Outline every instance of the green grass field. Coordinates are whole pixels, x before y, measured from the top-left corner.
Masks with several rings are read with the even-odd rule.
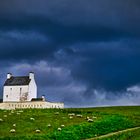
[[[129,128],[134,128],[132,127],[140,126],[140,106],[131,106],[129,107],[102,107],[98,108],[64,109],[37,109],[15,110],[12,111],[8,110],[0,110],[0,139],[9,140],[9,139],[18,140],[16,139],[23,140],[50,140],[75,140],[86,139],[95,137],[107,134],[113,132],[115,132]],[[136,130],[132,132],[126,132],[121,134],[106,138],[106,139],[111,140],[119,139],[124,140],[136,140],[140,139],[140,135],[139,130]],[[90,118],[90,122],[86,119]],[[16,132],[9,132],[14,131]]]

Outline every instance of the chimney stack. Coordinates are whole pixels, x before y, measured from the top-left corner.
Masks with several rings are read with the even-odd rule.
[[[7,79],[9,79],[13,76],[12,75],[11,73],[7,73]]]
[[[29,74],[29,79],[34,79],[34,74],[35,73],[31,72]]]
[[[42,101],[45,101],[45,95],[42,95]]]

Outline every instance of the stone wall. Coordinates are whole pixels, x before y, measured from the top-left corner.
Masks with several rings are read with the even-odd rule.
[[[62,103],[55,103],[40,101],[36,101],[34,102],[8,102],[0,103],[0,109],[10,109],[8,110],[15,109],[19,109],[34,108],[42,108],[40,109],[49,108],[64,108],[64,104]]]

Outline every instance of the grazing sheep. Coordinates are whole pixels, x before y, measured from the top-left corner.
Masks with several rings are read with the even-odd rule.
[[[13,127],[16,127],[16,124],[13,124]]]
[[[3,122],[3,119],[0,118],[0,122]]]
[[[68,114],[68,116],[75,116],[75,113],[70,113],[72,114]]]
[[[93,116],[93,119],[96,119],[98,117]]]
[[[10,131],[11,133],[15,133],[17,131],[15,129],[11,129]]]
[[[58,131],[61,131],[63,129],[59,128],[58,127]]]
[[[46,125],[49,127],[51,127],[51,124]]]
[[[86,120],[90,119],[87,115]]]
[[[35,119],[34,118],[30,118],[30,120],[34,121]]]
[[[12,109],[11,113],[13,114],[14,112]]]
[[[83,116],[81,114],[77,114],[76,116],[82,118]]]
[[[4,117],[7,117],[7,115],[4,115]]]
[[[59,112],[56,112],[55,115],[59,115]]]
[[[61,127],[65,127],[65,125],[61,125]]]
[[[22,113],[23,113],[23,110],[21,110],[17,112]]]
[[[89,119],[86,121],[90,122],[93,122],[93,119]]]
[[[42,132],[38,129],[34,131],[37,133],[39,133]]]
[[[73,119],[73,117],[71,116],[68,118]]]
[[[21,114],[17,112],[17,115],[19,115]]]

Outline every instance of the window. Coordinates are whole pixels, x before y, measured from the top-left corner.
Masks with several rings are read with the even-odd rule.
[[[8,95],[6,95],[6,98],[8,98]]]
[[[22,88],[20,88],[20,96],[22,92]]]

